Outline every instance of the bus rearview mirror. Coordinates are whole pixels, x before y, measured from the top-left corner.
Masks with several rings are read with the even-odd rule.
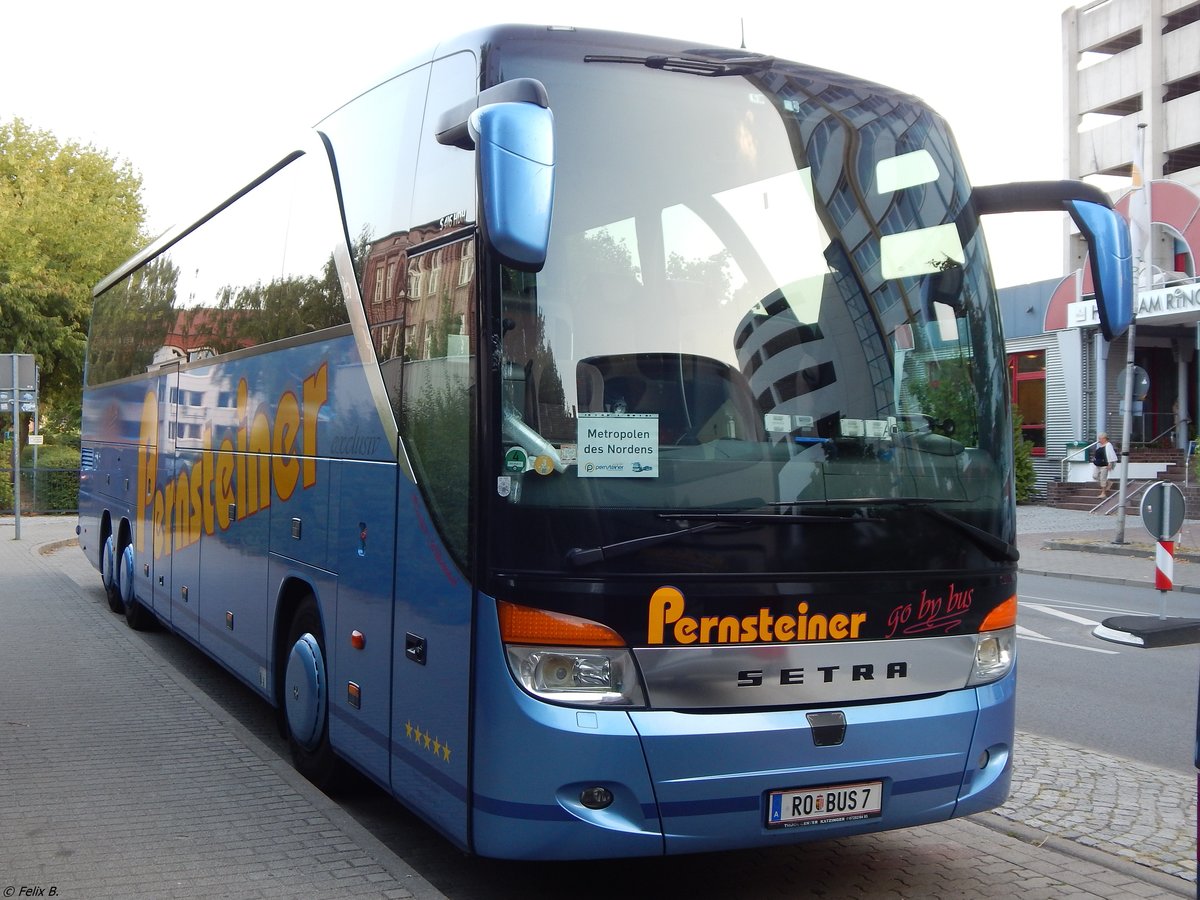
[[[545,265],[553,205],[555,147],[553,114],[550,109],[532,103],[502,102],[479,107],[468,118],[468,129],[476,149],[484,238],[507,265],[525,271],[538,272]]]
[[[1107,340],[1111,341],[1125,333],[1132,321],[1132,303],[1133,285],[1131,240],[1128,228],[1123,218],[1112,208],[1086,200],[1071,200],[1067,205],[1070,215],[1087,242],[1101,330]]]
[[[1133,284],[1131,241],[1127,223],[1113,208],[1108,196],[1097,187],[1084,182],[1067,180],[1054,182],[1026,182],[975,187],[971,195],[976,215],[1028,211],[1066,210],[1087,242],[1101,331],[1106,340],[1111,341],[1125,334],[1132,320]]]

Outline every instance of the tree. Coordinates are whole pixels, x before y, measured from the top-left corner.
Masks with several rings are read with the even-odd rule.
[[[1014,465],[1015,496],[1018,503],[1029,502],[1035,497],[1037,477],[1032,458],[1033,443],[1024,439],[1022,429],[1022,417],[1019,409],[1014,406],[1012,411],[1013,427]]]
[[[0,124],[0,352],[33,353],[41,370],[41,400],[51,406],[77,404],[81,388],[84,353],[93,286],[145,243],[141,180],[127,161],[119,161],[87,144],[61,143],[49,132],[35,130],[18,118]]]

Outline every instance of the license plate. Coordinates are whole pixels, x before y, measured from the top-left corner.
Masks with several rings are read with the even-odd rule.
[[[827,823],[844,822],[877,817],[882,814],[882,781],[837,785],[803,789],[774,791],[768,794],[767,827],[796,827]]]

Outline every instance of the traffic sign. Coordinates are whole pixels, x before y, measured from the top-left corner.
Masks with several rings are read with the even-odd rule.
[[[1170,540],[1178,533],[1182,526],[1185,513],[1185,504],[1183,492],[1177,485],[1167,482],[1157,482],[1146,491],[1141,503],[1140,512],[1145,527],[1156,540]]]
[[[37,391],[37,373],[35,357],[31,354],[13,354],[0,354],[0,390]]]

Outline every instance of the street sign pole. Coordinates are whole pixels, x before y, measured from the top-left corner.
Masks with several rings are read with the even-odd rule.
[[[20,488],[21,484],[20,463],[20,408],[18,399],[19,393],[19,358],[17,354],[11,354],[12,378],[13,389],[11,406],[13,417],[13,448],[14,498],[14,521],[15,525],[14,540],[21,540],[21,497]]]
[[[20,540],[21,532],[20,415],[23,411],[36,413],[38,405],[38,375],[35,357],[31,354],[0,354],[0,414],[11,411],[13,440],[12,464],[14,504],[15,540]]]

